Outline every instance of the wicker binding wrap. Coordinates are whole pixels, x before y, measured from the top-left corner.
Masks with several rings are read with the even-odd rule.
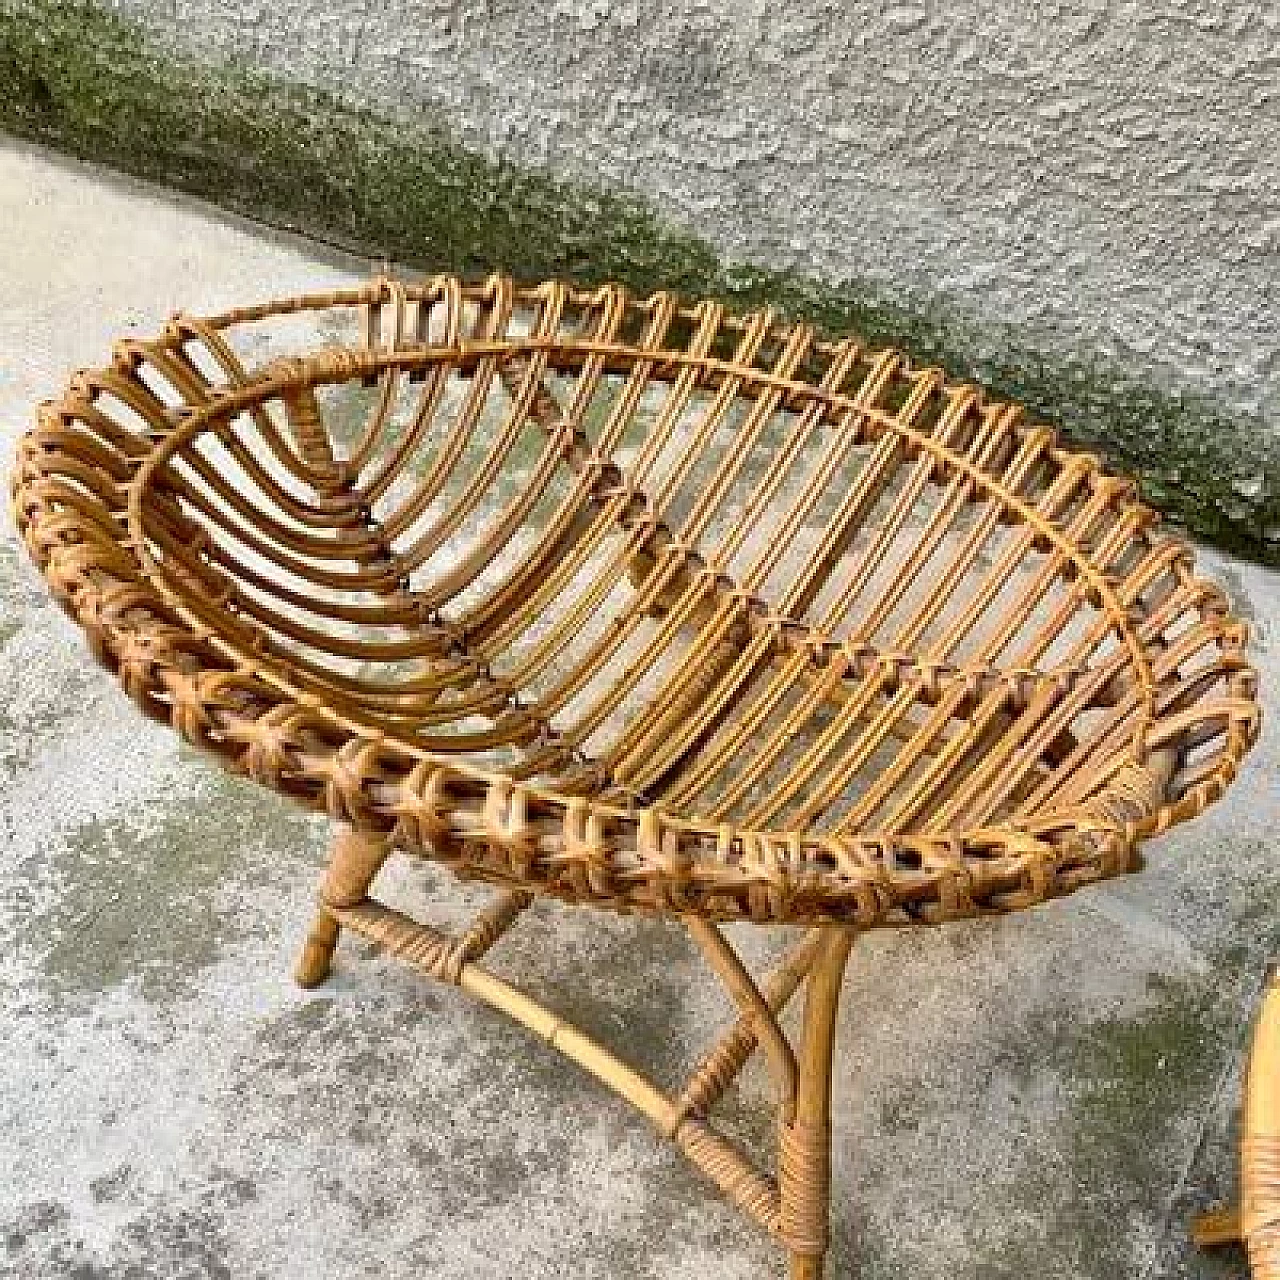
[[[1280,966],[1273,965],[1264,984],[1261,1005],[1253,1028],[1244,1081],[1240,1127],[1240,1200],[1238,1206],[1203,1213],[1193,1224],[1193,1237],[1202,1248],[1241,1243],[1246,1247],[1254,1280],[1280,1280]]]
[[[1241,1155],[1241,1188],[1240,1235],[1246,1243],[1255,1280],[1280,1280],[1280,971],[1272,968],[1253,1033],[1243,1103]]]
[[[903,356],[664,294],[634,301],[621,289],[438,278],[275,301],[203,320],[177,316],[154,341],[121,341],[108,368],[80,374],[22,442],[12,480],[17,524],[53,591],[139,706],[243,773],[344,824],[300,976],[322,979],[341,926],[367,932],[424,969],[505,1008],[626,1094],[791,1251],[794,1275],[817,1275],[826,1233],[826,1079],[838,978],[853,931],[1022,908],[1135,867],[1139,841],[1201,811],[1221,794],[1259,730],[1255,678],[1222,592],[1194,576],[1191,553],[1096,457],[1062,448],[1051,431]],[[671,1098],[476,964],[533,895],[684,917],[743,1014],[681,1096]],[[464,938],[444,939],[365,895],[391,849],[429,857],[506,891]],[[705,1123],[705,1112],[758,1044],[775,1071],[781,1124],[778,1178],[756,1172]],[[712,922],[739,919],[819,925],[769,981],[756,985]],[[798,1052],[777,1027],[776,1010],[807,982],[810,1013]]]

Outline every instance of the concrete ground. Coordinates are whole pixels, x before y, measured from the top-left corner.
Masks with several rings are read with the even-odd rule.
[[[89,1279],[246,1277],[752,1277],[779,1273],[772,1246],[731,1212],[625,1106],[491,1011],[409,977],[358,943],[343,942],[336,980],[308,994],[289,981],[324,852],[325,825],[224,774],[139,718],[50,601],[7,530],[0,558],[0,1275]],[[1280,575],[1206,553],[1205,561],[1253,623],[1268,719],[1263,739],[1226,802],[1151,846],[1147,872],[1014,917],[866,938],[850,967],[836,1080],[835,1275],[961,1280],[1244,1276],[1241,1254],[1203,1260],[1186,1244],[1188,1214],[1229,1194],[1234,1177],[1233,1112],[1245,1029],[1268,957],[1280,951]],[[367,266],[36,150],[0,143],[0,443],[7,458],[36,401],[56,393],[73,367],[103,361],[113,336],[152,332],[179,304],[198,311],[344,280]],[[493,957],[599,1036],[632,1045],[658,1079],[673,1080],[728,1009],[673,926],[540,906]],[[466,896],[432,870],[396,866],[387,876],[392,896],[455,919]],[[745,1139],[768,1133],[767,1082],[753,1067],[725,1111]],[[745,944],[757,959],[778,940],[751,935]]]

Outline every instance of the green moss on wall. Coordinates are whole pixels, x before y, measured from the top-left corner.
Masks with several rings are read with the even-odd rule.
[[[1280,445],[1265,423],[1223,409],[1208,397],[1166,391],[1153,370],[1126,370],[1087,357],[1036,350],[1014,331],[973,323],[922,301],[887,299],[874,288],[829,284],[797,273],[723,262],[707,242],[671,226],[630,195],[584,187],[479,154],[456,143],[440,120],[389,121],[333,97],[236,66],[203,66],[157,53],[134,26],[91,5],[42,0],[0,0],[0,128],[174,186],[262,220],[294,227],[364,252],[431,269],[451,269],[471,274],[503,268],[525,278],[564,274],[586,282],[615,277],[641,293],[659,287],[722,298],[739,307],[767,303],[830,332],[858,332],[870,341],[898,343],[920,358],[1017,400],[1140,477],[1147,497],[1196,533],[1236,552],[1280,564]]]

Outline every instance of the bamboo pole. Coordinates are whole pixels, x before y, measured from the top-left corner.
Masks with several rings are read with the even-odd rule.
[[[791,1252],[791,1280],[820,1280],[829,1238],[831,1068],[835,1043],[837,1013],[843,975],[855,934],[847,928],[831,927],[823,928],[823,944],[809,974],[799,1060],[799,1085],[793,1126],[780,1126],[781,1233]]]
[[[1247,1245],[1254,1280],[1280,1280],[1280,970],[1272,968],[1254,1031],[1245,1088],[1242,1124],[1242,1155],[1240,1228]]]

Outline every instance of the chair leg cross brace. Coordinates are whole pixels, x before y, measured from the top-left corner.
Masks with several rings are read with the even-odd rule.
[[[348,929],[374,941],[428,977],[453,984],[518,1021],[601,1080],[648,1117],[727,1198],[776,1237],[789,1254],[791,1280],[818,1280],[828,1244],[831,1067],[839,992],[853,933],[840,925],[814,928],[759,986],[714,924],[689,917],[686,926],[739,1007],[739,1018],[701,1060],[678,1095],[670,1096],[637,1070],[538,1002],[476,963],[530,906],[532,894],[518,890],[504,892],[458,937],[449,936],[367,896],[369,888],[391,849],[382,837],[347,827],[338,831],[321,894],[321,903],[295,974],[301,986],[315,986],[328,975],[341,929]],[[777,1098],[778,1152],[776,1177],[767,1174],[710,1124],[707,1114],[758,1048],[766,1055]],[[798,1048],[792,1048],[777,1018],[802,984],[806,986],[806,1008]]]

